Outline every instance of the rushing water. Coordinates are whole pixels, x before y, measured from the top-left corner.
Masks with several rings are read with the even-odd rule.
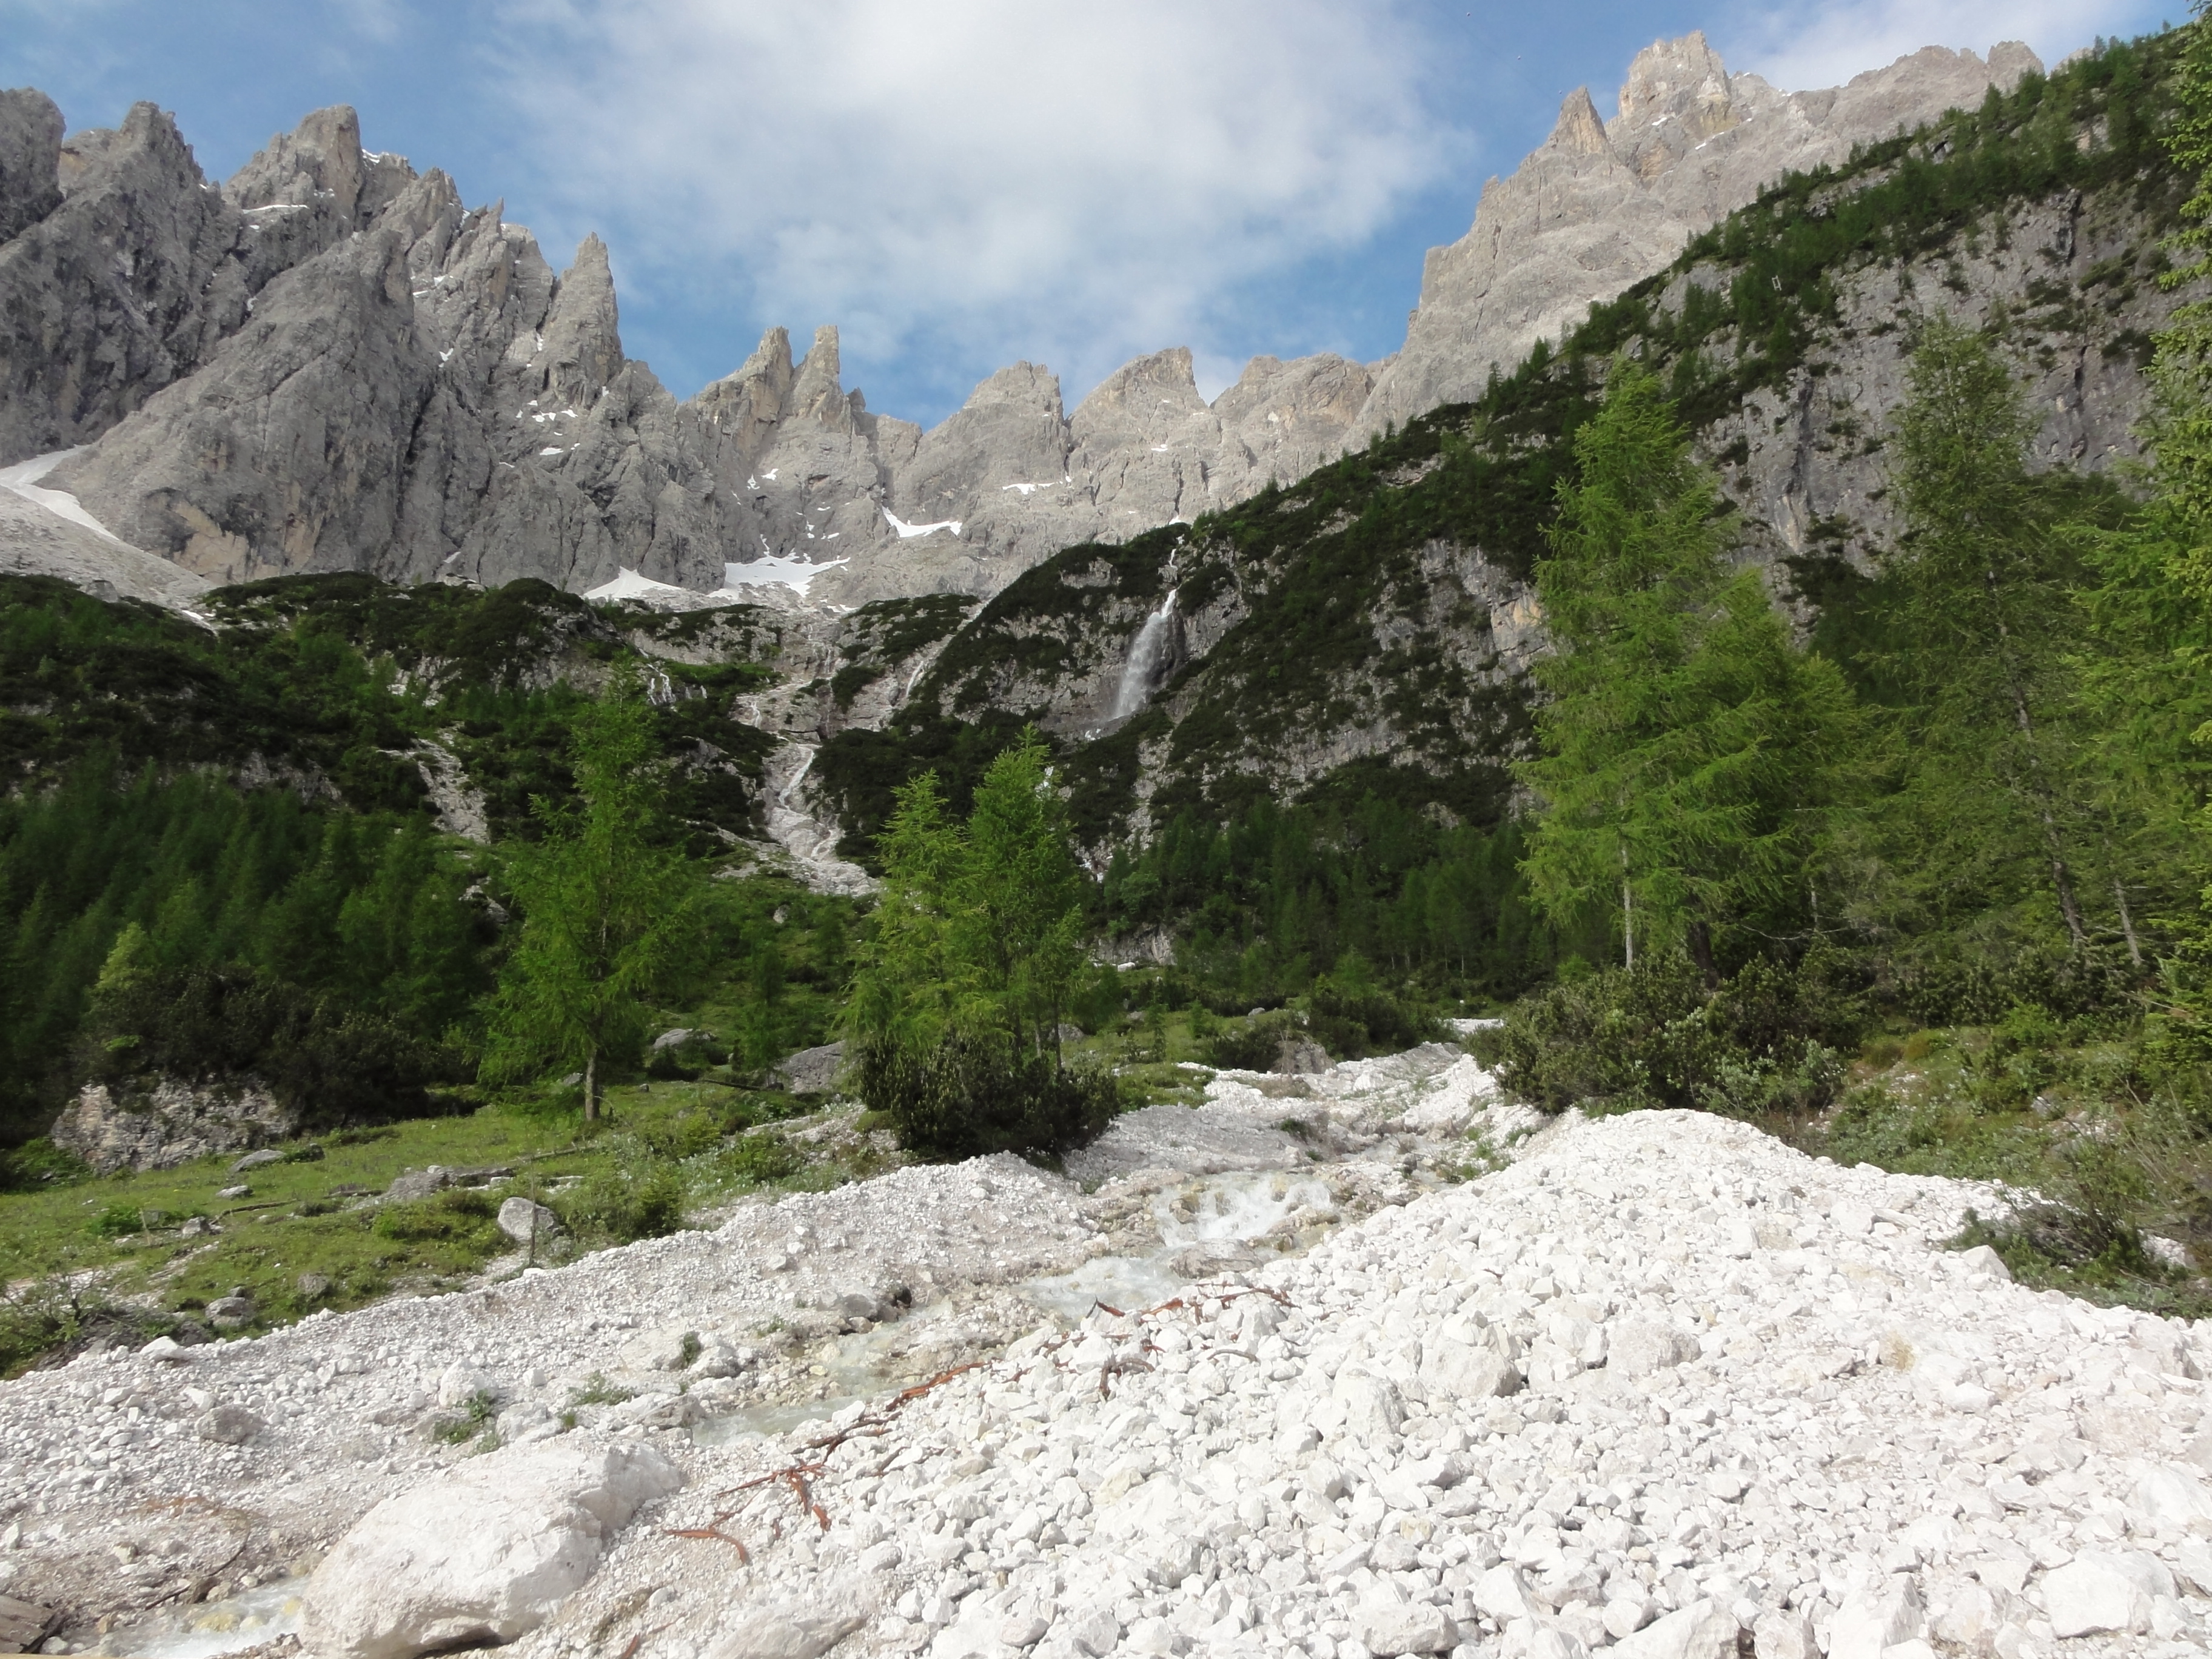
[[[1071,1322],[1085,1316],[1097,1303],[1130,1310],[1173,1298],[1194,1279],[1176,1264],[1193,1244],[1247,1242],[1302,1208],[1319,1220],[1333,1215],[1333,1200],[1325,1181],[1293,1172],[1236,1172],[1201,1177],[1154,1196],[1153,1208],[1163,1241],[1158,1248],[1139,1255],[1097,1256],[1067,1273],[1036,1278],[1014,1287],[1042,1310]],[[696,1444],[722,1444],[748,1435],[770,1435],[834,1415],[841,1409],[886,1391],[883,1364],[893,1353],[915,1346],[918,1326],[953,1315],[951,1303],[941,1302],[916,1310],[902,1322],[836,1340],[816,1360],[825,1368],[828,1393],[821,1397],[756,1407],[697,1425],[690,1432]]]
[[[1152,693],[1161,659],[1166,649],[1173,618],[1176,590],[1170,589],[1159,609],[1146,619],[1133,641],[1111,711],[1112,719],[1123,719],[1139,711]]]
[[[187,1607],[125,1629],[111,1632],[91,1651],[96,1655],[133,1656],[137,1659],[208,1659],[263,1644],[298,1628],[301,1585],[295,1581],[280,1581],[223,1600]]]

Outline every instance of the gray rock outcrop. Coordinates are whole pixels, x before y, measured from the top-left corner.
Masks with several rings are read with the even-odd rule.
[[[0,91],[0,241],[7,240],[52,210],[60,203],[59,161],[64,123],[59,108],[45,94],[32,88]]]
[[[298,1133],[298,1119],[264,1087],[250,1081],[233,1086],[190,1085],[163,1076],[143,1088],[114,1088],[104,1084],[87,1084],[63,1111],[49,1133],[54,1143],[101,1173],[172,1168],[203,1157],[261,1146]]]

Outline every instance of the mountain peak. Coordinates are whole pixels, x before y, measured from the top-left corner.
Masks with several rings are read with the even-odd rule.
[[[1547,143],[1546,148],[1571,153],[1595,155],[1606,152],[1608,148],[1606,132],[1587,88],[1578,88],[1563,100],[1557,123]]]

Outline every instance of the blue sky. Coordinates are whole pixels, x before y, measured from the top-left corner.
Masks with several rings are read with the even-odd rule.
[[[624,346],[683,396],[742,362],[768,325],[786,325],[801,351],[817,323],[841,325],[845,377],[878,410],[933,423],[994,368],[1023,357],[1058,370],[1069,403],[1137,352],[1188,343],[1212,395],[1253,355],[1334,350],[1371,361],[1400,344],[1426,248],[1465,234],[1485,177],[1508,171],[1548,132],[1562,95],[1586,82],[1605,113],[1638,48],[1701,27],[1729,64],[1791,88],[1832,84],[1927,43],[1975,49],[2021,37],[2049,61],[2092,38],[2152,30],[2184,8],[2136,0],[1828,0],[1520,4],[1337,0],[0,0],[0,85],[36,84],[60,102],[71,128],[112,125],[139,98],[173,110],[209,174],[222,178],[310,108],[346,101],[360,109],[366,143],[452,173],[471,204],[501,198],[561,266],[587,230],[608,240],[622,300]]]

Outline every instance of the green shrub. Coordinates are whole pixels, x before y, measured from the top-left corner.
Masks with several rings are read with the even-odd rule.
[[[1747,1112],[1818,1109],[1832,1101],[1844,1077],[1839,1051],[1855,1045],[1865,1018],[1862,995],[1848,983],[1847,964],[1813,957],[1796,966],[1755,961],[1710,994],[1688,959],[1678,954],[1563,981],[1514,1006],[1495,1044],[1502,1078],[1516,1092],[1547,1111],[1586,1103],[1602,1110],[1654,1106]]]
[[[952,1031],[932,1049],[921,1052],[887,1038],[871,1044],[862,1051],[860,1073],[860,1096],[870,1107],[887,1114],[903,1148],[933,1158],[953,1160],[1002,1151],[1055,1153],[1085,1143],[1097,1136],[1121,1108],[1121,1086],[1111,1074],[1098,1069],[1060,1066],[1048,1056],[1016,1054],[999,1034]]]
[[[695,1080],[708,1070],[729,1061],[730,1051],[708,1033],[696,1030],[685,1042],[652,1051],[647,1066],[647,1074],[658,1080]]]
[[[42,1136],[15,1147],[0,1150],[0,1194],[33,1192],[88,1179],[93,1172],[88,1165]]]
[[[472,1189],[454,1188],[424,1199],[384,1206],[378,1212],[370,1227],[376,1235],[399,1243],[419,1243],[438,1242],[478,1243],[489,1242],[496,1232],[496,1205],[489,1194]]]
[[[1277,1019],[1255,1019],[1222,1028],[1204,1049],[1208,1063],[1218,1068],[1264,1073],[1274,1065],[1285,1033],[1285,1022]]]
[[[599,1170],[574,1188],[553,1199],[551,1206],[571,1231],[580,1237],[621,1243],[672,1234],[683,1226],[684,1191],[680,1172],[665,1160],[647,1158]]]
[[[744,1134],[723,1156],[720,1165],[732,1177],[758,1183],[783,1179],[798,1172],[805,1162],[796,1151],[781,1135],[768,1133]]]
[[[721,1140],[725,1130],[720,1117],[695,1100],[649,1102],[629,1109],[624,1127],[657,1158],[678,1160],[696,1156],[714,1147]]]
[[[134,1205],[118,1202],[103,1206],[88,1223],[88,1229],[98,1237],[112,1239],[143,1232],[160,1224],[162,1218],[161,1212],[143,1210]]]
[[[1398,1052],[1437,1038],[1441,1029],[1433,1015],[1382,990],[1340,988],[1324,981],[1310,999],[1308,1029],[1311,1037],[1333,1055],[1355,1060],[1370,1054]]]

